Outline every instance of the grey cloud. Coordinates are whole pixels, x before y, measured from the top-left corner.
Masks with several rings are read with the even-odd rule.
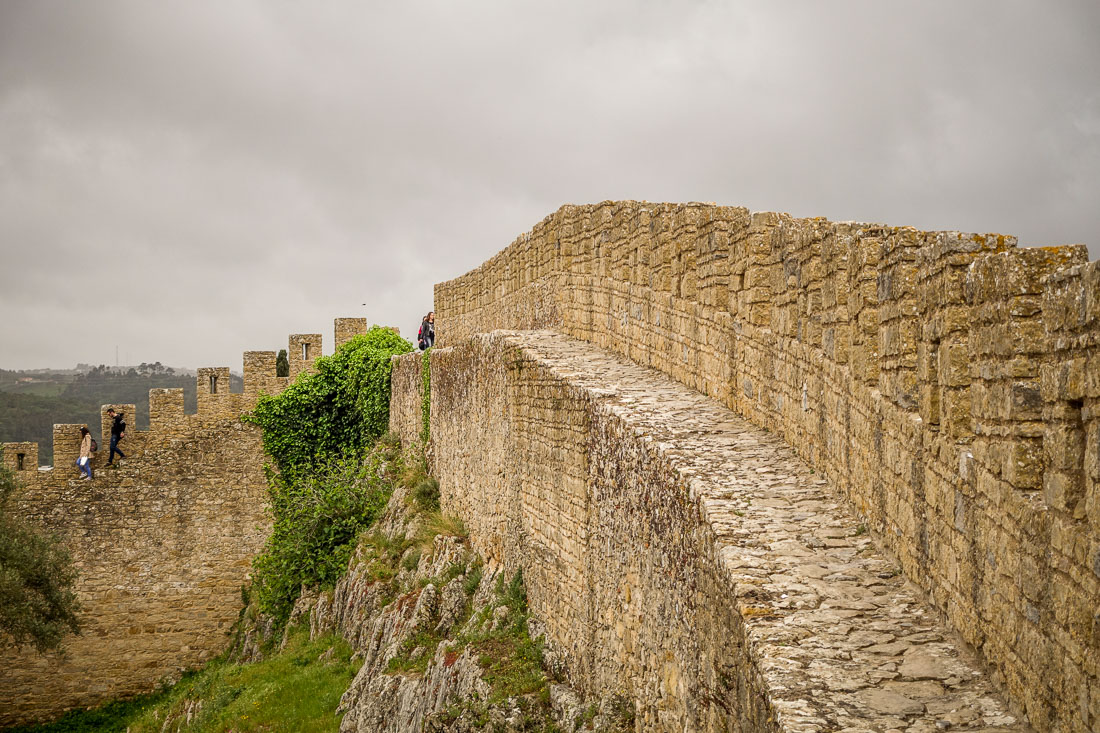
[[[0,7],[0,236],[6,265],[0,272],[1,368],[113,361],[115,343],[135,361],[239,367],[242,349],[281,347],[288,332],[330,332],[333,316],[362,314],[411,334],[431,304],[431,285],[474,267],[563,203],[622,198],[713,201],[795,214],[1015,234],[1029,244],[1088,243],[1097,257],[1100,177],[1100,10],[1093,2],[931,2],[905,9],[882,2],[717,3],[713,2],[299,4],[295,3],[6,3]]]

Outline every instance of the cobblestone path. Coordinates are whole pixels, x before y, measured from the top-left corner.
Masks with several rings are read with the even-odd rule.
[[[731,590],[728,602],[735,605],[743,620],[752,664],[758,669],[783,731],[851,730],[858,731],[1031,730],[1007,709],[1004,699],[971,654],[963,649],[895,563],[883,555],[863,523],[823,479],[776,437],[739,418],[735,413],[657,372],[549,331],[497,332],[492,336],[522,348],[559,376],[587,393],[600,410],[611,411],[678,470],[715,534],[718,562]]]

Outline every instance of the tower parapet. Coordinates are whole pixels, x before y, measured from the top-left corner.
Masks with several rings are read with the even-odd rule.
[[[180,388],[157,388],[149,390],[150,420],[149,419],[150,432],[162,434],[170,434],[183,428],[188,423],[188,417],[185,412],[184,390]]]
[[[19,475],[31,476],[28,472],[36,470],[38,466],[38,444],[33,442],[9,442],[3,444],[3,449],[0,453],[4,466]]]
[[[312,369],[314,361],[322,355],[322,334],[294,334],[289,337],[288,351],[289,375],[290,382],[296,379],[299,374]]]
[[[334,346],[337,350],[345,343],[349,341],[356,336],[367,333],[368,328],[367,319],[360,317],[355,318],[337,318],[334,325],[335,339]]]
[[[277,394],[285,388],[288,379],[277,377],[277,355],[275,351],[245,351],[243,357],[244,393],[248,402],[254,401],[261,393],[272,394]]]

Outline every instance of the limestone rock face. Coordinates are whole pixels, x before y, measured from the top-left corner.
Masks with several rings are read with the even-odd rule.
[[[388,557],[388,566],[402,568],[393,576],[381,571],[376,547],[362,544],[334,590],[299,603],[308,610],[311,636],[336,631],[352,645],[363,666],[341,699],[342,731],[360,733],[434,731],[450,733],[483,730],[487,720],[498,730],[527,730],[535,721],[554,722],[563,730],[573,731],[584,710],[582,698],[563,684],[550,699],[568,702],[550,706],[523,695],[495,700],[482,656],[493,653],[494,645],[475,643],[516,620],[514,607],[498,605],[503,567],[487,567],[463,538],[439,534],[421,554],[414,544],[403,550],[408,539],[417,535],[417,522],[399,489],[374,531],[387,538],[379,544],[400,549],[400,557]],[[617,730],[614,716],[604,715],[601,730]],[[593,706],[597,709],[602,701],[596,696]]]
[[[488,698],[489,687],[482,678],[483,671],[468,649],[455,659],[449,659],[445,644],[441,646],[422,675],[414,676],[360,673],[344,696],[341,705],[344,715],[340,730],[350,732],[407,733],[411,731],[431,730],[450,731],[460,730],[459,726],[443,726],[439,721],[428,721],[444,712],[451,705],[463,698]]]

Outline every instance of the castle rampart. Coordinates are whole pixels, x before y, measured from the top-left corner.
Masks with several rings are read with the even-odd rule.
[[[247,580],[252,557],[260,550],[269,532],[264,456],[259,428],[238,419],[262,392],[277,394],[289,381],[276,376],[275,351],[251,351],[244,354],[244,392],[230,393],[227,366],[197,370],[198,409],[185,415],[182,389],[150,389],[150,428],[137,431],[134,405],[104,405],[101,411],[103,437],[93,481],[80,480],[74,464],[79,450],[79,425],[54,425],[54,466],[38,469],[35,443],[3,443],[3,460],[25,487],[17,503],[19,512],[48,530],[62,535],[79,572],[77,591],[82,607],[83,635],[66,638],[64,654],[41,655],[0,642],[0,727],[54,717],[65,710],[150,691],[161,681],[202,663],[223,650],[241,604],[241,587]],[[115,468],[105,468],[110,428],[109,407],[124,411],[129,425],[122,447],[128,458]],[[303,373],[321,353],[321,336],[290,336],[291,374]],[[366,333],[366,324],[342,326],[346,338],[356,328]]]
[[[1100,728],[1100,356],[1100,263],[1087,263],[1084,246],[1016,250],[1012,237],[833,222],[728,207],[610,202],[596,206],[565,206],[476,270],[436,287],[438,343],[446,347],[491,330],[551,328],[653,367],[779,435],[834,485],[866,519],[877,538],[966,640],[978,650],[1039,730],[1092,731]]]
[[[445,510],[462,517],[481,556],[510,573],[522,567],[531,612],[548,639],[548,657],[561,665],[571,685],[590,699],[619,695],[634,709],[638,731],[753,731],[1026,730],[920,594],[874,546],[865,528],[823,479],[779,440],[715,402],[661,374],[586,343],[549,331],[495,332],[431,352],[431,455]],[[412,444],[420,432],[420,355],[395,356],[390,426]]]

